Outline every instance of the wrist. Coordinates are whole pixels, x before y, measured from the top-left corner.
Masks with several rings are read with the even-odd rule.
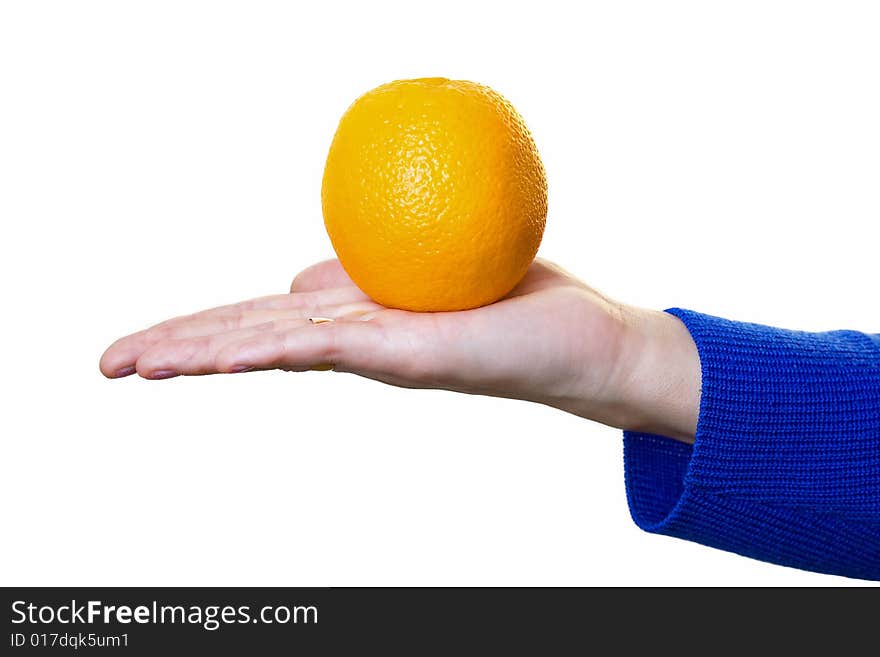
[[[618,425],[626,430],[662,435],[689,443],[694,441],[701,397],[701,366],[697,348],[686,326],[675,316],[665,312],[628,307],[622,309],[622,345],[619,357],[616,387],[621,413]]]

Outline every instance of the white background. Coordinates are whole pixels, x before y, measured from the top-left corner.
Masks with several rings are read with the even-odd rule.
[[[167,317],[285,289],[297,270],[333,254],[321,220],[319,189],[324,159],[339,116],[357,95],[389,79],[437,75],[481,81],[504,93],[526,117],[547,167],[551,209],[541,253],[624,301],[660,308],[677,305],[734,318],[804,329],[850,328],[880,332],[880,305],[876,304],[880,161],[880,12],[872,2],[494,3],[472,1],[439,3],[7,2],[0,6],[0,203],[3,309],[0,583],[8,585],[643,585],[838,585],[852,582],[764,564],[681,541],[642,533],[631,523],[625,503],[620,432],[537,405],[433,391],[406,391],[336,373],[261,373],[164,381],[104,380],[97,359],[111,340]]]

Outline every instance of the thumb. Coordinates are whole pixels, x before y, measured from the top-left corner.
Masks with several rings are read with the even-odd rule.
[[[290,293],[296,293],[309,292],[331,288],[353,286],[355,285],[343,268],[338,259],[331,259],[313,265],[300,272],[294,279],[290,287]]]

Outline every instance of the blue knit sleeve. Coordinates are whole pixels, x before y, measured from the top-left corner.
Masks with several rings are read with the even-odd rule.
[[[625,432],[624,448],[627,495],[633,520],[643,529],[688,540],[770,562],[819,572],[880,580],[880,337],[851,331],[807,333],[725,320],[681,309],[668,310],[684,322],[698,347],[702,371],[702,398],[694,446],[655,435]]]

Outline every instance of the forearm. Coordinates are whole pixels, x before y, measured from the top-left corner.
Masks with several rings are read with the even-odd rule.
[[[765,560],[823,572],[875,579],[880,576],[880,340],[854,331],[810,333],[732,321],[675,308],[666,313],[684,322],[700,357],[701,379],[699,422],[693,447],[668,439],[668,432],[627,432],[625,442],[627,494],[633,516],[640,527]]]

